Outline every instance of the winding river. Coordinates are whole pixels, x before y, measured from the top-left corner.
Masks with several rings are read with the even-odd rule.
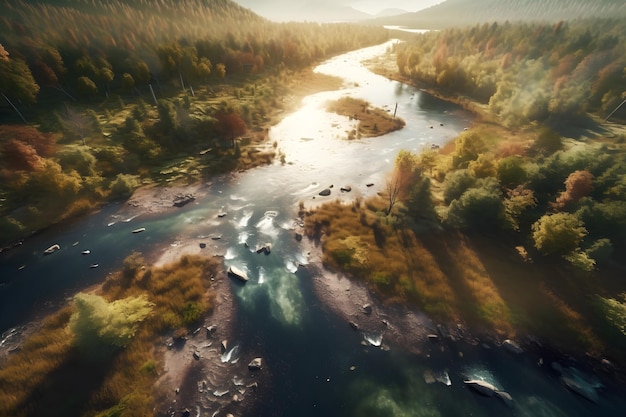
[[[287,116],[269,132],[285,156],[285,162],[213,179],[205,197],[165,215],[143,215],[120,218],[115,204],[72,224],[51,229],[32,238],[16,249],[0,254],[0,344],[6,344],[28,320],[57,307],[77,291],[102,281],[107,273],[120,268],[123,259],[133,251],[151,252],[187,239],[207,243],[208,249],[224,255],[224,267],[234,265],[246,271],[251,279],[245,286],[232,282],[237,310],[239,351],[262,355],[273,379],[272,394],[246,415],[255,416],[502,416],[623,416],[626,402],[615,387],[605,387],[597,404],[567,389],[548,363],[542,364],[532,355],[513,355],[500,347],[460,342],[451,346],[426,341],[416,354],[382,343],[383,334],[365,334],[351,330],[345,321],[323,304],[312,287],[316,278],[304,248],[294,237],[299,202],[309,206],[340,198],[346,201],[375,194],[381,188],[399,150],[418,151],[433,144],[443,145],[471,123],[471,115],[412,87],[372,74],[360,64],[362,60],[382,54],[389,43],[340,55],[317,67],[316,71],[344,78],[343,89],[307,96],[300,110]],[[397,102],[397,114],[406,121],[406,128],[381,137],[354,141],[343,140],[353,125],[346,118],[325,112],[324,102],[344,96],[361,97],[376,106],[393,111]],[[482,379],[509,393],[515,402],[511,408],[502,400],[478,395],[462,384],[467,379]],[[252,249],[270,242],[271,255],[259,255]],[[62,249],[49,256],[42,255],[43,249],[58,243]],[[321,197],[317,193],[333,184],[331,196]],[[353,191],[342,194],[339,189],[348,184]],[[142,233],[130,233],[141,226],[147,229]],[[92,251],[88,256],[80,256],[84,249]],[[596,380],[580,378],[592,385]]]

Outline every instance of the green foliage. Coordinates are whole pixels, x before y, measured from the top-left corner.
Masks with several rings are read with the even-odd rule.
[[[199,321],[202,317],[205,311],[204,307],[199,303],[190,301],[184,304],[182,315],[183,325],[188,326],[193,324]]]
[[[596,296],[596,299],[605,315],[606,319],[621,333],[626,337],[626,292],[619,297],[621,299],[609,298],[605,298],[600,296]]]
[[[449,204],[454,200],[460,198],[463,193],[475,185],[477,180],[469,170],[465,169],[459,169],[447,175],[444,184],[444,189],[443,194],[445,203]]]
[[[557,213],[542,216],[532,227],[534,243],[535,247],[541,252],[546,255],[568,255],[577,249],[587,232],[582,221],[577,215],[569,213]]]
[[[486,151],[486,145],[484,141],[480,136],[478,132],[472,131],[467,131],[458,136],[455,141],[455,149],[452,162],[454,168],[466,168],[469,162],[477,159],[480,154]]]
[[[497,182],[493,177],[478,181],[476,188],[471,188],[464,192],[460,198],[453,200],[449,207],[446,222],[456,227],[461,228],[487,231],[491,231],[505,228],[509,226],[506,220],[505,209]]]
[[[508,23],[474,24],[486,18],[482,16],[472,21],[473,26],[432,31],[415,37],[409,41],[395,46],[398,68],[400,73],[422,84],[453,90],[460,95],[466,95],[477,101],[489,104],[489,110],[506,126],[519,127],[548,121],[568,125],[584,120],[587,111],[593,112],[603,117],[619,104],[626,76],[622,69],[626,66],[625,44],[626,30],[621,21],[616,19],[598,20],[591,19],[565,23]],[[553,136],[538,137],[537,148],[549,154],[559,149],[559,139]],[[441,11],[441,16],[432,18],[438,20],[451,18]],[[491,9],[506,10],[500,3]],[[562,6],[553,8],[561,12]],[[525,9],[538,10],[535,6]]]
[[[429,178],[425,177],[413,183],[408,199],[406,203],[408,215],[415,220],[437,221],[438,217],[434,207],[431,189],[431,182]]]
[[[118,174],[114,181],[110,184],[110,198],[114,200],[123,199],[130,197],[136,188],[140,185],[140,181],[138,177],[134,175],[124,174]]]
[[[563,140],[560,135],[550,128],[545,127],[540,129],[533,145],[535,149],[542,152],[546,155],[552,155],[554,152],[559,151],[563,148]]]
[[[82,176],[92,176],[96,175],[96,167],[97,161],[96,157],[92,154],[91,150],[82,146],[71,145],[65,147],[59,152],[57,154],[59,161],[65,172],[69,172],[70,170],[74,170]]]
[[[91,97],[98,93],[98,89],[94,81],[89,78],[90,77],[82,76],[77,79],[77,84],[76,88],[80,95],[84,97]]]
[[[69,327],[75,338],[76,345],[89,356],[119,348],[125,347],[134,336],[138,326],[148,315],[153,310],[145,296],[131,297],[110,302],[99,296],[91,294],[79,293],[74,298],[75,312],[70,318]]]
[[[525,183],[527,179],[527,174],[524,166],[525,162],[520,156],[514,155],[502,159],[498,161],[497,176],[502,186],[509,188],[514,188]]]
[[[519,186],[514,189],[508,191],[507,197],[504,201],[506,216],[514,230],[519,230],[520,226],[520,220],[523,214],[528,210],[537,206],[537,202],[533,190],[525,188],[523,186]]]
[[[605,238],[603,238],[595,241],[585,252],[591,259],[595,260],[597,264],[603,264],[607,262],[610,258],[613,253],[613,246],[610,240]]]

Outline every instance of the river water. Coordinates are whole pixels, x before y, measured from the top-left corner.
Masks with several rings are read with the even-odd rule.
[[[72,224],[53,228],[26,241],[23,246],[0,255],[0,330],[3,334],[2,344],[8,343],[13,331],[35,316],[57,307],[75,292],[103,280],[109,272],[120,268],[123,259],[133,251],[151,252],[190,238],[207,243],[209,250],[224,254],[224,267],[234,265],[247,272],[251,280],[245,285],[232,284],[236,300],[239,353],[261,355],[272,378],[272,392],[248,416],[498,416],[512,414],[522,416],[622,416],[626,410],[626,404],[615,387],[606,386],[597,404],[569,391],[548,364],[540,365],[532,355],[514,356],[497,346],[490,349],[461,342],[456,345],[426,344],[421,355],[408,353],[391,345],[388,350],[377,347],[380,335],[368,335],[369,346],[363,346],[364,335],[354,331],[315,296],[306,252],[294,236],[299,202],[309,206],[339,198],[346,201],[371,195],[380,190],[399,150],[418,151],[433,144],[442,145],[471,124],[471,114],[411,87],[373,74],[361,65],[361,60],[383,54],[389,43],[341,55],[319,66],[316,71],[344,78],[344,88],[307,97],[300,110],[287,116],[269,132],[285,156],[285,162],[213,179],[207,196],[168,214],[120,218],[115,204]],[[406,121],[406,128],[381,137],[351,141],[345,140],[353,122],[324,110],[324,102],[344,96],[358,97],[392,112],[397,104],[397,114]],[[498,399],[479,396],[463,385],[464,378],[485,380],[514,397],[513,409]],[[255,247],[271,243],[270,256],[256,254]],[[56,242],[62,249],[45,257],[43,250]],[[333,185],[331,196],[321,197],[318,192]],[[349,194],[338,191],[344,185],[352,186]],[[132,230],[144,226],[147,231],[133,235]],[[86,256],[80,254],[86,248],[92,252]]]

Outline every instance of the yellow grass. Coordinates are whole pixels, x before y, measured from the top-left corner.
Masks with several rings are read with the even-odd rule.
[[[328,110],[336,113],[359,121],[356,134],[353,132],[349,133],[348,139],[352,139],[364,137],[374,137],[383,135],[393,131],[401,129],[405,126],[405,122],[400,118],[395,117],[382,109],[372,107],[369,103],[363,100],[349,97],[344,97],[328,103]]]
[[[204,314],[213,307],[215,296],[209,277],[217,272],[218,263],[215,259],[196,256],[184,256],[176,262],[159,268],[141,268],[141,257],[135,256],[132,262],[126,262],[126,272],[121,272],[108,279],[101,289],[102,295],[109,300],[145,294],[154,305],[153,313],[141,326],[130,344],[111,357],[103,357],[100,362],[86,361],[72,345],[73,338],[66,327],[74,308],[68,305],[44,321],[41,329],[27,339],[19,352],[14,353],[0,371],[0,416],[35,416],[47,413],[51,415],[94,415],[99,412],[109,410],[111,415],[130,416],[152,415],[154,404],[152,387],[161,369],[161,363],[155,348],[163,331],[171,331],[181,326],[190,325],[197,315],[191,314],[188,305],[193,304]],[[163,316],[171,318],[171,323],[164,323]]]
[[[306,234],[321,242],[324,262],[330,268],[347,273],[356,279],[361,279],[385,299],[413,304],[438,320],[459,320],[476,329],[496,333],[503,337],[514,337],[523,334],[532,334],[566,351],[601,353],[610,350],[613,355],[624,355],[612,348],[594,326],[589,296],[600,291],[603,286],[616,282],[617,277],[612,275],[579,272],[549,263],[542,264],[530,263],[520,255],[518,249],[486,237],[475,235],[470,238],[458,232],[416,232],[393,224],[393,217],[386,217],[380,212],[385,203],[379,198],[347,205],[332,201],[304,214]]]

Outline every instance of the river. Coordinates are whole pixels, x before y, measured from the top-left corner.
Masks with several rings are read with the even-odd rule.
[[[389,43],[344,54],[320,65],[316,71],[344,78],[343,89],[305,97],[301,109],[285,117],[269,134],[285,155],[284,162],[212,179],[207,196],[165,215],[118,216],[119,205],[112,205],[77,222],[53,228],[27,240],[20,248],[0,254],[0,330],[5,344],[14,332],[29,320],[58,307],[77,291],[103,281],[107,273],[120,268],[123,259],[133,251],[151,252],[187,239],[207,243],[207,250],[223,254],[225,267],[233,265],[245,270],[251,278],[247,285],[232,284],[237,311],[239,352],[262,355],[272,379],[272,393],[245,415],[254,416],[454,416],[458,415],[489,416],[513,415],[526,416],[622,416],[626,405],[615,387],[606,387],[597,404],[569,391],[547,363],[541,365],[533,355],[514,356],[500,347],[461,342],[450,344],[426,342],[415,354],[380,341],[384,335],[357,332],[317,297],[313,284],[316,278],[305,249],[295,238],[298,203],[310,206],[339,198],[345,201],[370,196],[380,190],[399,150],[419,152],[422,148],[446,143],[471,123],[472,116],[458,107],[428,95],[415,88],[373,74],[361,65],[363,59],[383,54]],[[397,114],[406,121],[406,128],[381,137],[349,141],[344,139],[353,122],[323,110],[324,102],[344,96],[358,97],[393,112],[397,102]],[[513,397],[513,409],[498,399],[479,396],[462,384],[465,378],[486,380]],[[271,255],[256,254],[255,247],[271,243]],[[42,251],[54,243],[62,249],[45,257]],[[333,185],[331,196],[321,197],[318,192]],[[142,233],[130,233],[141,226],[147,229]],[[347,184],[352,192],[339,192]],[[80,254],[89,248],[89,256]]]

